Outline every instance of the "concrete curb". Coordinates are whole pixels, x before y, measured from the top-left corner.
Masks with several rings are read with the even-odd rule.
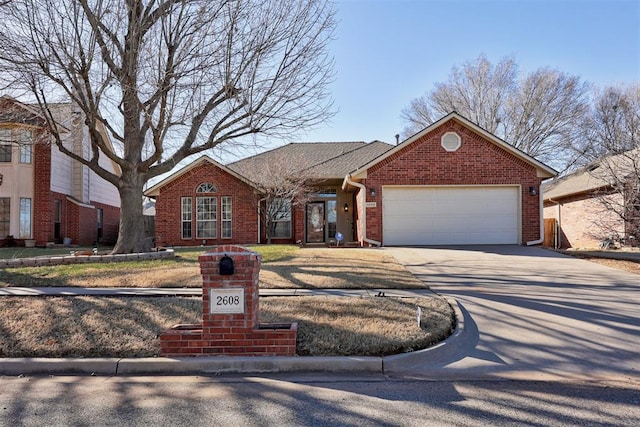
[[[353,372],[382,373],[382,357],[243,357],[223,356],[213,356],[211,357],[165,358],[134,358],[120,359],[116,358],[86,359],[21,358],[1,359],[0,375],[63,374],[101,375],[108,376],[152,374],[159,375],[241,373],[326,372],[328,373]]]
[[[117,371],[118,359],[106,358],[78,359],[70,358],[6,358],[1,360],[0,374],[5,375],[38,374],[85,374],[116,375]]]
[[[251,357],[215,356],[213,357],[170,358],[121,359],[118,368],[118,375],[153,374],[240,373],[271,373],[294,372],[382,372],[382,359],[377,357]]]
[[[97,358],[93,359],[75,358],[0,358],[0,375],[61,374],[103,375],[107,376],[153,374],[158,375],[237,373],[299,373],[303,372],[350,373],[379,373],[384,374],[405,373],[417,367],[433,366],[447,359],[454,358],[464,342],[465,332],[463,315],[456,301],[448,299],[455,313],[456,319],[456,329],[450,337],[433,347],[414,352],[382,357],[300,357],[244,357],[224,356],[173,358]]]

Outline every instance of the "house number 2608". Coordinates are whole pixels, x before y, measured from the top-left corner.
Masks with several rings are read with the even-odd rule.
[[[245,311],[245,305],[244,288],[225,288],[223,289],[210,289],[210,313],[215,314],[215,313],[226,314],[243,314]]]
[[[238,305],[240,304],[240,300],[239,296],[219,296],[219,294],[216,298],[216,305],[221,306],[234,305]]]

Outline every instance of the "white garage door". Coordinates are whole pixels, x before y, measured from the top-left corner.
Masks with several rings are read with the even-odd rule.
[[[476,187],[383,187],[383,244],[391,246],[396,245],[445,245],[468,244],[519,244],[519,187],[501,187],[480,186]]]

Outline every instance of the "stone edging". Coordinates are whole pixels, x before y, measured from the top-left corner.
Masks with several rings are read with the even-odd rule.
[[[104,263],[130,261],[137,261],[163,259],[174,258],[175,254],[173,249],[168,249],[164,251],[143,253],[104,255],[64,255],[45,257],[7,259],[0,259],[0,268],[32,267],[75,264],[86,263]]]

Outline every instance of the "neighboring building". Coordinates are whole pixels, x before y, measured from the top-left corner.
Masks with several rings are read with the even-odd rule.
[[[258,214],[260,195],[258,190],[264,165],[288,161],[300,162],[300,171],[317,185],[315,190],[302,206],[295,208],[277,229],[278,234],[273,241],[281,243],[327,244],[335,241],[336,233],[344,235],[344,243],[355,242],[361,245],[526,244],[538,244],[542,238],[542,198],[539,187],[542,180],[555,176],[556,172],[455,113],[451,113],[401,144],[393,146],[381,142],[309,143],[291,144],[224,166],[204,156],[151,188],[144,194],[156,199],[156,245],[189,245],[231,243],[264,243],[264,230]]]
[[[559,248],[598,248],[602,241],[616,235],[621,238],[626,238],[633,234],[631,224],[625,222],[623,217],[632,217],[623,211],[629,207],[634,207],[638,211],[640,202],[626,203],[625,199],[627,192],[614,190],[614,186],[625,183],[619,181],[631,176],[638,178],[638,167],[640,160],[640,151],[636,149],[629,152],[604,158],[565,176],[548,181],[543,184],[544,204],[544,217],[550,228],[547,233],[553,237],[550,245]],[[636,190],[631,197],[638,197]]]
[[[15,238],[20,244],[24,241],[43,246],[50,242],[89,245],[99,242],[112,245],[117,239],[120,211],[120,199],[116,188],[85,166],[61,153],[46,130],[44,118],[34,108],[3,95],[0,99],[0,174],[2,178],[0,186],[0,239],[7,241],[8,236]],[[58,104],[50,106],[66,145],[77,153],[88,156],[90,151],[90,143],[79,111],[70,104]],[[103,156],[99,162],[109,171],[119,171],[116,165]],[[107,132],[103,129],[103,133],[108,141]]]

